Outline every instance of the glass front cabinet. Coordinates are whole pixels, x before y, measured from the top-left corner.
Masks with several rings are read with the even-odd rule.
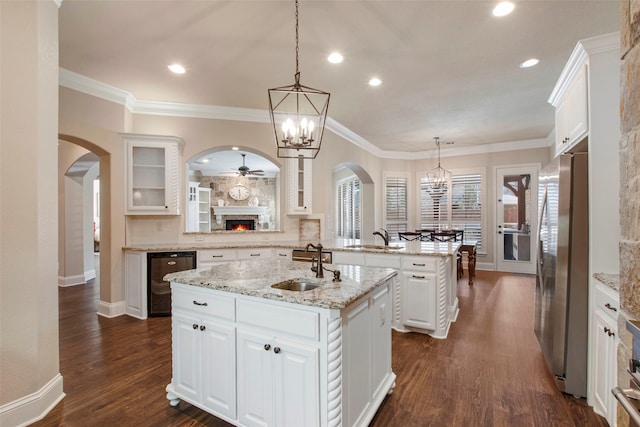
[[[291,158],[287,159],[287,167],[288,171],[287,180],[287,213],[290,215],[307,215],[312,213],[312,208],[311,204],[312,198],[312,160],[301,157],[297,158]]]
[[[127,172],[126,191],[126,215],[180,215],[179,181],[179,157],[183,142],[179,137],[133,134],[122,134],[126,145],[126,168]]]

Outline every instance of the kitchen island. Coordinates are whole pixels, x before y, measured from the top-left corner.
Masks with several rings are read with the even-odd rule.
[[[181,399],[237,426],[367,426],[395,382],[395,376],[391,370],[391,288],[398,274],[392,269],[344,265],[330,265],[331,270],[340,271],[340,282],[334,282],[334,273],[325,270],[325,278],[316,278],[308,263],[273,260],[246,260],[169,274],[164,278],[172,283],[172,343],[173,369],[171,382],[167,387],[167,397],[175,407]],[[271,287],[292,281],[318,287],[305,291],[292,291]]]

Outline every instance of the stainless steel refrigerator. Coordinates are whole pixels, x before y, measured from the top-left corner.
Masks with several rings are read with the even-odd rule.
[[[539,173],[539,205],[538,250],[534,329],[549,368],[562,392],[585,398],[587,390],[587,364],[589,253],[588,177],[587,152],[561,155]]]

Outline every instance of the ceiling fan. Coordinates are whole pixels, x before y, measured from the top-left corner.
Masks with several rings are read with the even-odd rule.
[[[262,176],[264,175],[264,171],[259,169],[255,170],[251,170],[248,166],[245,165],[245,162],[246,154],[241,154],[242,156],[243,161],[242,162],[242,166],[241,166],[237,168],[237,172],[240,176],[253,175],[258,176]]]

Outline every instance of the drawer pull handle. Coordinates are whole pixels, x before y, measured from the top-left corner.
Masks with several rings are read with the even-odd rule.
[[[198,302],[195,299],[193,302],[194,305],[201,306],[208,306],[207,302],[202,303]]]
[[[423,263],[422,264],[418,264],[414,263],[411,265],[416,266],[423,267],[427,265]]]
[[[278,256],[283,257],[287,257],[287,254],[279,253]]]
[[[252,257],[258,257],[262,254],[257,253],[253,253],[249,255]]]
[[[178,263],[175,261],[170,261],[166,264],[171,265],[175,265]]]
[[[212,258],[222,258],[225,256],[223,255],[212,255]]]
[[[270,344],[265,344],[264,347],[265,351],[269,351],[271,347]]]
[[[610,310],[615,311],[617,312],[617,308],[612,306],[611,305],[610,303],[606,303],[604,306]]]
[[[275,347],[273,351],[277,354],[280,353],[281,349],[279,347]]]
[[[420,279],[425,279],[425,276],[422,276],[412,275],[413,278]]]

